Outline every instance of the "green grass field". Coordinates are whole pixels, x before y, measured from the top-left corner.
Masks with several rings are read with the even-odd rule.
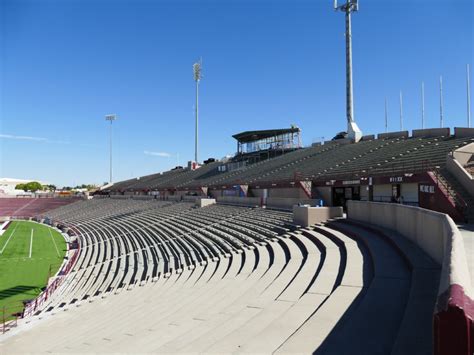
[[[56,273],[61,265],[67,249],[65,240],[59,232],[44,225],[32,222],[22,221],[13,221],[5,232],[0,238],[0,317],[5,306],[5,314],[22,311],[22,301],[35,298],[47,284],[48,276]]]

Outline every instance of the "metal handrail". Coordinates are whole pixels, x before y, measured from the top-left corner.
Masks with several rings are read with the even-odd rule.
[[[462,211],[460,212],[464,212],[464,210],[468,207],[467,202],[463,199],[461,195],[456,192],[454,188],[450,185],[448,181],[444,179],[439,178],[443,176],[442,175],[439,170],[440,169],[433,169],[433,172],[436,178],[436,180],[437,184],[442,186],[446,192],[452,199],[456,207]]]

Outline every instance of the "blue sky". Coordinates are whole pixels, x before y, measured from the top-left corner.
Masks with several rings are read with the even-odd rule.
[[[332,0],[201,0],[114,1],[110,0],[0,0],[0,100],[0,177],[37,179],[63,185],[105,182],[108,178],[108,127],[104,119],[104,114],[117,113],[119,118],[114,124],[114,181],[165,170],[176,165],[178,153],[181,165],[193,158],[194,134],[192,63],[202,55],[204,77],[201,83],[200,102],[200,159],[235,153],[236,146],[231,134],[246,130],[288,127],[295,123],[303,129],[303,143],[307,145],[321,137],[329,139],[345,128],[345,96],[344,15],[332,11]],[[446,126],[466,126],[466,63],[473,65],[474,38],[474,9],[472,0],[361,0],[359,12],[353,16],[353,27],[355,118],[365,134],[384,132],[384,97],[389,101],[389,131],[399,130],[398,94],[403,90],[405,129],[420,128],[420,82],[425,81],[426,126],[435,127],[439,125],[438,75],[443,75]]]

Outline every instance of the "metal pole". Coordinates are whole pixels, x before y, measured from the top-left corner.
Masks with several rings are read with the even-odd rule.
[[[422,82],[421,92],[422,96],[422,120],[421,125],[422,129],[424,129],[425,113],[425,105],[424,88],[424,82]]]
[[[198,106],[199,86],[199,80],[197,80],[196,83],[196,94],[195,113],[195,161],[197,164],[198,160]]]
[[[468,63],[467,66],[467,125],[469,129],[471,126],[471,113],[470,94],[470,67]]]
[[[353,88],[352,65],[352,55],[351,22],[351,6],[347,5],[346,10],[346,72],[346,109],[347,121],[350,123],[354,121],[353,100]]]
[[[439,80],[440,90],[440,127],[443,128],[443,90],[442,77],[441,75]]]
[[[111,184],[113,180],[112,179],[112,122],[114,121],[110,120],[110,174],[109,181]]]
[[[385,97],[385,131],[387,134],[388,130],[388,113],[387,104],[387,100]]]
[[[399,101],[400,105],[400,130],[403,131],[403,104],[402,91],[400,91]]]
[[[111,115],[106,115],[105,118],[108,121],[110,121],[110,139],[109,143],[110,153],[110,164],[109,179],[109,183],[112,183],[113,181],[113,177],[112,175],[113,169],[112,162],[113,164],[112,157],[112,152],[113,154],[112,145],[113,138],[112,135],[112,125],[113,121],[117,119],[117,118],[116,114],[109,114]]]

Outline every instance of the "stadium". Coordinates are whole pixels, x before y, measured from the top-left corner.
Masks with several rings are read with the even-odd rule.
[[[438,127],[363,134],[355,120],[353,106],[351,15],[359,10],[357,0],[349,0],[334,7],[346,15],[346,131],[334,134],[334,139],[302,145],[303,128],[295,126],[255,130],[248,126],[228,137],[216,134],[214,139],[231,140],[236,146],[235,154],[219,159],[199,160],[199,87],[202,77],[202,60],[193,65],[195,88],[194,159],[168,170],[113,182],[112,124],[118,116],[106,115],[110,128],[109,182],[91,194],[56,193],[8,195],[0,194],[0,265],[1,353],[106,353],[385,354],[474,354],[474,128],[470,127],[470,95],[469,72],[467,79],[468,124],[463,127]],[[15,191],[16,180],[4,181],[3,190]]]

